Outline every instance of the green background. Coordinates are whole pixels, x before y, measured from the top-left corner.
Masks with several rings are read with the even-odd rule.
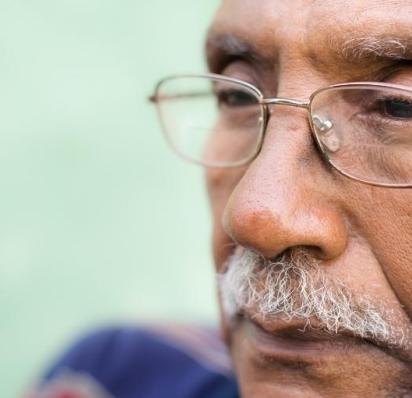
[[[72,339],[91,328],[119,322],[137,323],[150,320],[213,321],[216,316],[212,263],[210,252],[210,223],[202,170],[175,157],[164,142],[154,110],[146,101],[157,79],[167,74],[204,71],[203,42],[206,29],[219,1],[167,0],[0,0],[0,352],[0,397],[17,397]]]

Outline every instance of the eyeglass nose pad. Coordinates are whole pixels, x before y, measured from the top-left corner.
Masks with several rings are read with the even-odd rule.
[[[316,115],[313,118],[313,123],[320,140],[325,147],[331,152],[335,153],[339,151],[341,147],[342,141],[341,137],[337,130],[333,128],[334,126],[332,121],[327,119],[323,120],[320,116]]]

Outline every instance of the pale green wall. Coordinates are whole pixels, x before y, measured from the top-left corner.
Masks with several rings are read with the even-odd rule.
[[[216,313],[209,247],[210,220],[200,168],[186,164],[173,156],[163,141],[154,110],[144,101],[157,79],[168,73],[203,71],[202,42],[207,24],[218,4],[218,0],[149,0],[0,0],[0,345],[0,397],[14,397],[59,350],[78,333],[96,325],[119,321],[136,321],[150,319],[213,320]]]

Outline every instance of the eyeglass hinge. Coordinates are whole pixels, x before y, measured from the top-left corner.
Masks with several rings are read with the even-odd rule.
[[[151,95],[147,98],[149,102],[154,103],[158,102],[157,101],[157,96],[153,94],[154,95]]]

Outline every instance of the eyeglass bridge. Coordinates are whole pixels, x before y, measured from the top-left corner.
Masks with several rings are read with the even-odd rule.
[[[303,101],[286,98],[264,98],[260,100],[260,104],[265,105],[281,105],[292,106],[307,109],[309,109],[310,105],[310,103],[306,101]]]
[[[321,142],[329,151],[334,153],[338,152],[341,147],[341,139],[333,128],[334,126],[331,120],[325,119],[327,120],[322,119],[319,115],[314,115],[312,119],[315,127],[320,137]],[[278,105],[291,106],[301,108],[308,110],[310,109],[310,103],[305,101],[296,100],[287,98],[264,98],[260,100],[260,104],[265,105]]]

